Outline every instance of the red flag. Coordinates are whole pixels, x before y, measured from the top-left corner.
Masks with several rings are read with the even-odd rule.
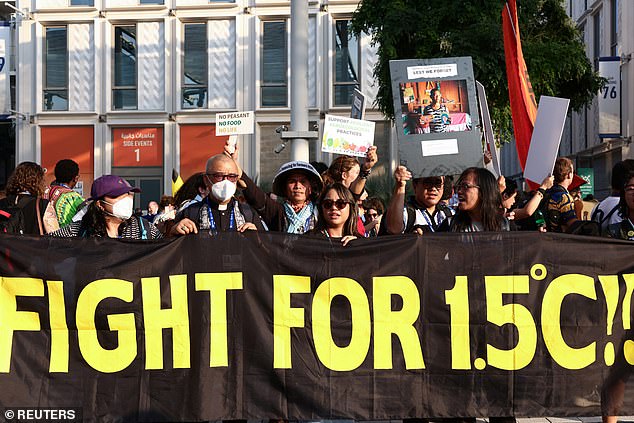
[[[508,0],[502,11],[502,18],[507,77],[508,81],[509,95],[517,152],[522,169],[524,170],[537,111],[537,105],[522,52],[517,13],[516,0]]]

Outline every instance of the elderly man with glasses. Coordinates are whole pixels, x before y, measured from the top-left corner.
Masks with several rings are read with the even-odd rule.
[[[263,230],[264,228],[258,214],[247,204],[240,203],[234,196],[237,186],[239,168],[232,159],[223,154],[219,154],[208,159],[203,180],[209,191],[209,195],[201,201],[192,204],[177,214],[173,225],[169,231],[170,235],[175,236],[208,231],[210,235],[215,235],[219,232],[234,231],[243,232],[247,230]]]
[[[405,204],[406,182],[412,178],[411,172],[404,166],[399,166],[393,175],[396,181],[395,188],[386,213],[383,219],[387,232],[391,234],[412,233],[422,234],[428,232],[435,232],[443,221],[448,217],[453,215],[454,211],[449,207],[440,203],[443,195],[444,183],[444,176],[433,176],[413,179],[414,196]]]

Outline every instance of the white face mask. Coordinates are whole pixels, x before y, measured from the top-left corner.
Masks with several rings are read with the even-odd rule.
[[[213,184],[211,188],[211,193],[215,199],[221,203],[223,203],[231,199],[234,194],[236,190],[236,183],[231,182],[226,179],[221,181]]]
[[[133,211],[133,196],[127,196],[113,204],[109,203],[104,200],[103,202],[107,203],[112,205],[112,213],[107,213],[115,217],[120,219],[125,220],[129,219],[132,215]]]

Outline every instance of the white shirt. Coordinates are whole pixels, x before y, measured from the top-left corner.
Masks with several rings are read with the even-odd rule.
[[[592,211],[591,216],[592,220],[600,224],[602,233],[606,232],[609,225],[622,222],[623,218],[618,211],[618,207],[620,200],[620,196],[609,196],[595,206]]]

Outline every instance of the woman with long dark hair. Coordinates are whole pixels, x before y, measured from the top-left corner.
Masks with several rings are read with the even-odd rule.
[[[362,236],[357,229],[358,213],[356,203],[350,191],[342,183],[335,183],[326,187],[323,191],[318,200],[318,222],[312,233],[332,239],[340,239],[344,246],[352,240]]]
[[[3,215],[6,220],[3,224],[3,231],[17,234],[40,235],[45,234],[43,219],[44,213],[48,204],[48,200],[42,198],[45,188],[44,179],[45,171],[39,164],[32,162],[21,162],[14,170],[8,180],[6,188],[6,198],[0,200],[0,209],[4,211]]]
[[[458,206],[456,215],[445,220],[438,231],[460,232],[503,231],[509,231],[509,221],[500,214],[502,200],[496,178],[487,170],[483,168],[471,167],[463,172],[454,187],[458,195]]]
[[[55,237],[104,237],[128,239],[154,239],[161,238],[162,234],[155,226],[145,219],[133,215],[133,193],[138,193],[141,189],[133,187],[123,178],[113,175],[104,175],[93,182],[90,199],[92,201],[81,221],[72,223],[50,234]]]

